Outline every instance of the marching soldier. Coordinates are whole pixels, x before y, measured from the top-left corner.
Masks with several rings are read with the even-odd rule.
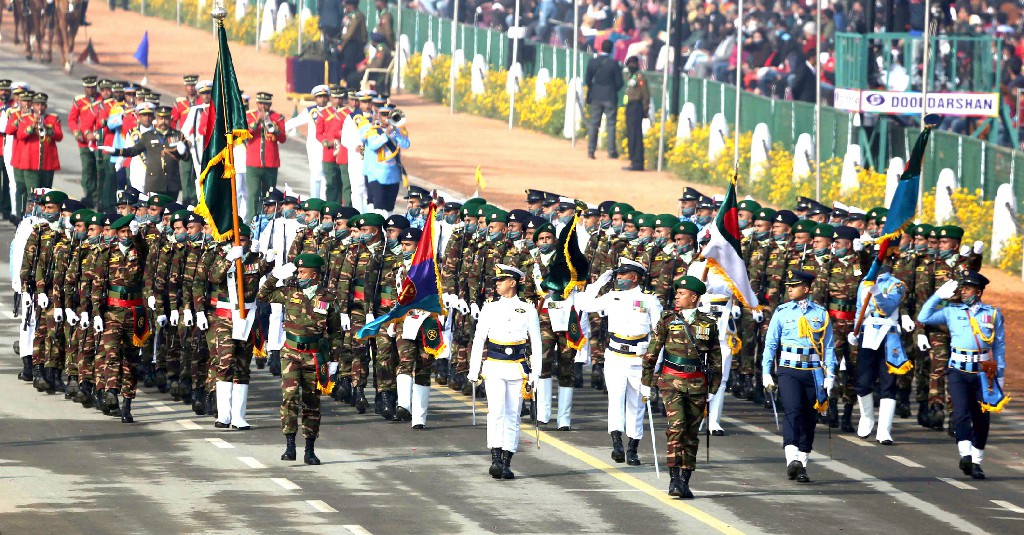
[[[827,273],[819,273],[815,280],[815,285],[824,288],[821,292],[824,296],[822,304],[828,311],[835,336],[835,350],[837,361],[842,358],[845,363],[845,372],[840,372],[840,387],[830,404],[842,401],[843,411],[838,424],[843,432],[854,432],[852,421],[852,411],[857,398],[857,378],[858,344],[849,344],[850,336],[853,332],[859,305],[856,295],[856,289],[865,273],[865,267],[862,263],[862,256],[855,252],[853,245],[858,238],[858,230],[848,226],[841,226],[834,229],[833,237],[833,254],[827,268]],[[829,425],[835,427],[830,414]],[[834,412],[838,415],[838,406]]]
[[[645,398],[650,398],[652,385],[656,385],[661,392],[668,419],[667,437],[668,443],[667,463],[670,473],[669,495],[686,499],[694,499],[688,485],[696,465],[696,456],[699,444],[699,429],[704,416],[709,393],[717,391],[721,380],[722,362],[717,320],[697,310],[697,303],[706,290],[705,284],[695,277],[685,275],[675,283],[676,291],[672,310],[665,311],[654,327],[651,343],[644,356],[641,395]]]
[[[945,282],[925,303],[917,319],[924,324],[934,326],[945,326],[949,329],[951,344],[951,356],[946,369],[949,392],[954,407],[950,425],[954,432],[960,458],[959,467],[964,474],[980,480],[986,477],[981,465],[988,437],[991,412],[1000,412],[1006,402],[1004,378],[1006,362],[1004,321],[1000,310],[981,301],[988,279],[976,271],[968,270],[959,277]],[[959,287],[959,300],[953,300]],[[947,303],[943,308],[938,308],[943,300]]]
[[[286,438],[286,449],[280,460],[292,461],[296,459],[295,440],[298,429],[301,403],[302,430],[305,440],[304,463],[318,466],[321,462],[315,454],[314,447],[320,428],[320,386],[317,378],[318,366],[326,367],[326,354],[320,351],[321,343],[327,335],[327,317],[331,314],[330,303],[334,301],[333,291],[320,284],[323,259],[315,254],[303,253],[290,263],[274,268],[259,292],[259,300],[283,304],[287,341],[282,352],[282,394],[281,415],[282,431]],[[278,288],[279,281],[284,284]]]
[[[775,214],[774,210],[767,208],[754,209],[752,226],[741,241],[741,246],[750,280],[752,291],[761,299],[765,294],[765,277],[759,275],[767,264],[771,243],[771,227]],[[751,310],[744,308],[741,315],[741,331],[740,372],[743,376],[742,397],[758,404],[762,403],[763,392],[760,382],[761,374],[757,373],[758,368],[759,324],[764,320],[764,313],[759,310]]]
[[[50,191],[42,196],[39,203],[41,207],[40,216],[42,220],[34,225],[25,245],[20,268],[21,291],[23,298],[28,298],[30,306],[35,311],[36,325],[32,341],[31,366],[31,373],[23,372],[23,376],[32,378],[34,387],[40,391],[50,390],[55,382],[53,368],[43,370],[46,363],[47,334],[52,326],[47,323],[54,321],[50,309],[49,286],[52,282],[52,258],[54,247],[62,236],[59,224],[62,204],[67,200],[67,195],[59,191]]]
[[[247,112],[246,117],[250,138],[246,143],[246,181],[248,189],[248,207],[254,213],[259,202],[270,189],[277,186],[278,172],[281,162],[279,145],[287,141],[284,116],[271,109],[273,95],[267,92],[259,92],[256,97],[257,109]],[[310,125],[315,137],[315,125]],[[314,190],[314,196],[318,196]]]
[[[774,389],[776,384],[772,374],[778,354],[778,389],[784,413],[783,440],[789,479],[804,483],[811,482],[806,470],[813,445],[816,413],[827,409],[828,395],[834,384],[836,364],[832,329],[827,310],[809,299],[810,289],[814,279],[813,273],[791,269],[786,284],[789,300],[776,309],[768,325],[762,359],[762,381],[766,388]]]
[[[488,408],[487,425],[487,443],[491,453],[490,476],[495,479],[515,479],[510,467],[511,459],[518,448],[520,427],[520,409],[524,392],[529,392],[536,383],[541,365],[542,346],[539,319],[534,305],[522,300],[517,296],[519,284],[524,280],[526,274],[514,267],[497,263],[494,267],[497,299],[485,303],[479,314],[471,352],[468,381],[472,386],[482,379],[487,391]]]

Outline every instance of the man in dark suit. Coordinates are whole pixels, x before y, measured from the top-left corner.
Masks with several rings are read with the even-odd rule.
[[[585,78],[585,83],[587,90],[586,99],[589,109],[590,117],[588,127],[588,157],[594,159],[597,146],[597,139],[603,114],[606,120],[607,148],[610,159],[618,158],[616,139],[616,118],[619,90],[623,87],[624,83],[621,65],[610,55],[614,44],[607,40],[601,43],[601,52],[588,63]]]
[[[817,88],[815,84],[819,82],[816,65],[812,56],[810,61],[806,60],[802,55],[797,52],[793,52],[788,56],[787,60],[790,70],[790,86],[793,100],[808,102],[814,102],[816,99],[816,94]]]

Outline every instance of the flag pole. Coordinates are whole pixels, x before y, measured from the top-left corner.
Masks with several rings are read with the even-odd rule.
[[[230,182],[231,188],[231,199],[233,234],[233,245],[241,246],[238,209],[237,191],[234,172],[227,178]],[[241,257],[235,260],[235,267],[239,312],[241,320],[246,318],[244,283],[244,274]],[[225,126],[228,147],[223,165],[225,169],[234,169],[233,149],[234,145],[234,134],[230,126],[227,122],[227,116],[225,112]],[[219,1],[212,10],[211,15],[215,20],[219,30],[223,30],[223,20],[228,12]],[[222,89],[221,94],[221,109],[226,111],[226,94]],[[225,79],[222,63],[218,59],[218,68],[221,80]]]
[[[741,1],[738,7],[738,19],[736,24],[737,30],[737,41],[736,45],[737,57],[736,80],[736,88],[734,118],[734,173],[733,182],[735,183],[738,176],[740,157],[740,116],[741,100],[743,89],[743,72],[742,74],[743,60],[742,54],[743,48],[743,6]]]
[[[666,20],[669,21],[666,25],[666,41],[663,47],[665,54],[666,61],[663,67],[660,119],[659,146],[657,168],[659,172],[663,169],[665,144],[665,123],[667,119],[668,89],[668,78],[669,68],[672,64],[671,27],[673,0],[668,0],[667,9]],[[742,4],[740,4],[740,11],[742,11]]]

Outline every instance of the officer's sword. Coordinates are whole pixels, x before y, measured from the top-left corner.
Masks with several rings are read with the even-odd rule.
[[[765,387],[772,406],[773,414],[777,431],[780,431],[779,423],[776,404],[773,389]]]
[[[476,408],[477,410],[476,393],[477,384],[475,381],[472,385],[472,425],[475,426],[476,424]]]
[[[658,452],[656,444],[652,407],[651,402],[649,397],[645,398],[648,416],[653,453],[654,462],[657,478],[660,479],[660,469],[658,459]]]

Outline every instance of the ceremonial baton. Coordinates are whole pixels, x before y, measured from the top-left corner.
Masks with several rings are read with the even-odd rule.
[[[773,414],[777,431],[781,431],[779,426],[779,422],[778,417],[776,404],[774,396],[774,389],[770,388],[766,388],[772,406]]]
[[[653,452],[654,462],[657,478],[660,479],[660,469],[658,459],[658,450],[657,450],[652,409],[650,397],[645,398],[648,416]]]

